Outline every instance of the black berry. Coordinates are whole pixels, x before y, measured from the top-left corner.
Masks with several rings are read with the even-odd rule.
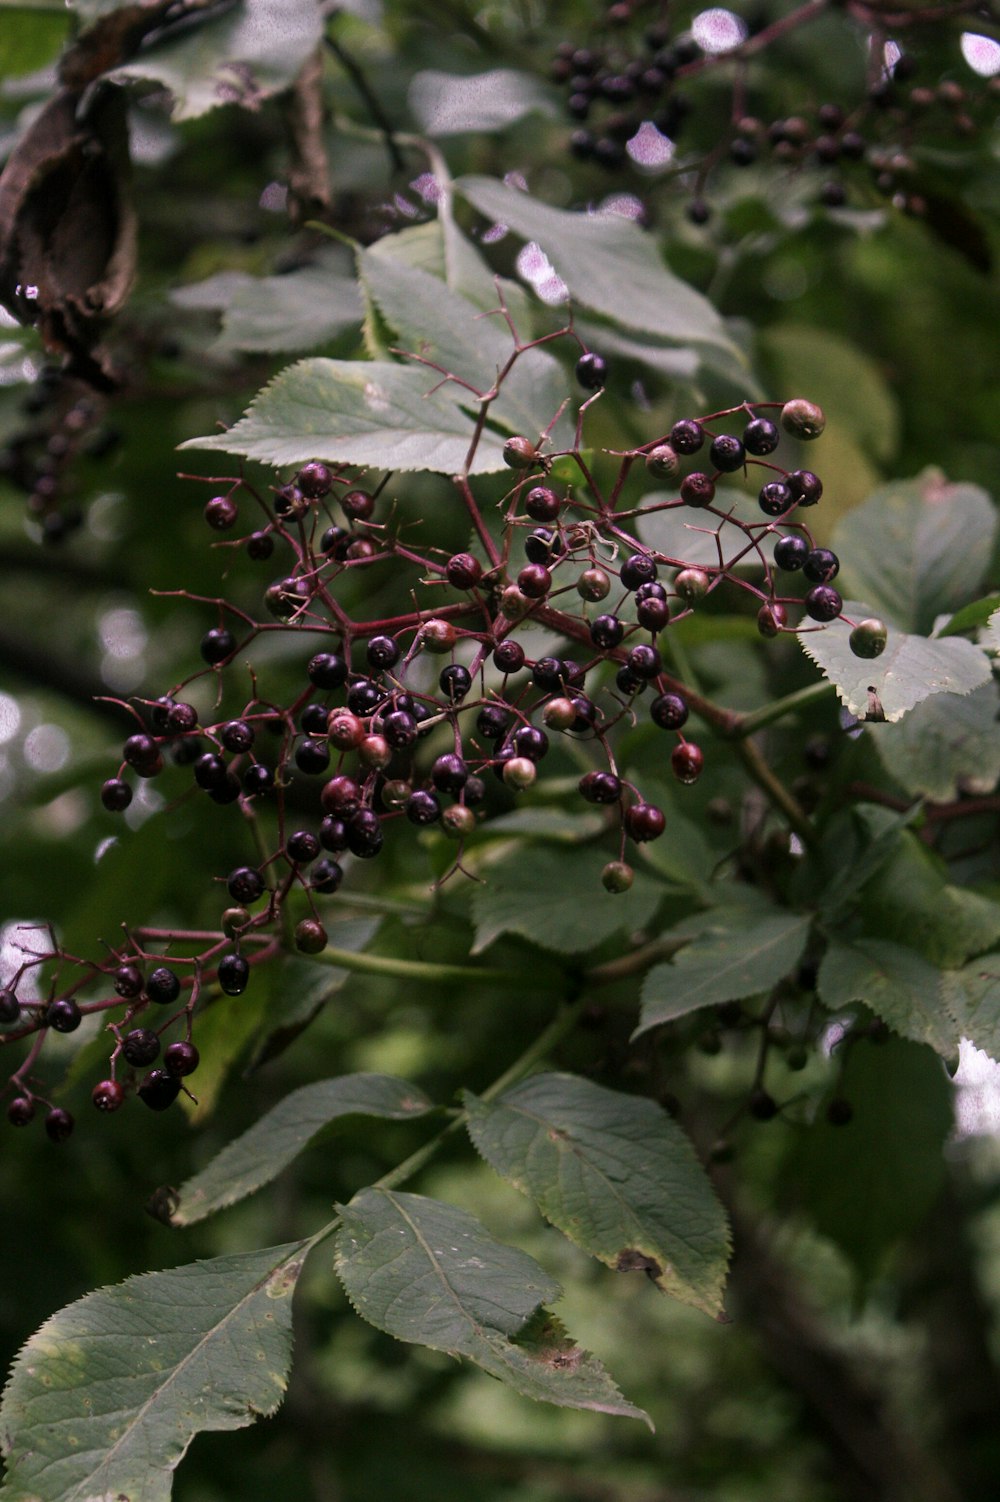
[[[147,997],[155,1003],[166,1005],[175,1001],[180,993],[180,980],[173,970],[165,966],[155,968],[147,979],[145,988]]]
[[[228,996],[240,996],[245,990],[249,981],[250,968],[248,962],[242,955],[232,953],[223,956],[219,963],[217,972],[220,988]]]

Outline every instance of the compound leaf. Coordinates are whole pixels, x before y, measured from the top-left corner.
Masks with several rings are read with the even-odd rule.
[[[477,1220],[467,1212],[423,1196],[373,1188],[363,1190],[341,1211],[342,1227],[336,1238],[336,1269],[351,1302],[359,1314],[377,1328],[401,1340],[466,1357],[525,1396],[564,1406],[648,1419],[646,1414],[624,1400],[598,1359],[573,1344],[558,1321],[540,1306],[560,1295],[559,1285],[529,1255],[494,1240]]]
[[[181,1186],[178,1206],[171,1216],[172,1224],[189,1225],[239,1201],[273,1180],[328,1124],[349,1114],[401,1120],[420,1116],[433,1109],[433,1104],[421,1090],[403,1080],[383,1074],[360,1073],[308,1084],[292,1092],[244,1133],[229,1144],[201,1171]]]
[[[529,1077],[490,1103],[465,1092],[469,1133],[477,1149],[492,1167],[535,1202],[542,1214],[573,1241],[617,1271],[644,1271],[662,1291],[713,1315],[719,1314],[729,1248],[726,1216],[687,1138],[666,1112],[650,1100],[613,1091],[570,1074],[548,1073]]]
[[[8,1472],[2,1495],[11,1502],[103,1502],[123,1498],[169,1502],[173,1472],[197,1432],[242,1428],[278,1409],[286,1386],[291,1358],[291,1298],[304,1257],[305,1241],[132,1277],[120,1285],[101,1288],[59,1311],[36,1332],[19,1354],[0,1406],[0,1429]]]
[[[643,983],[641,1020],[633,1036],[707,1006],[752,996],[771,987],[794,967],[804,948],[810,925],[810,917],[791,913],[759,916],[750,913],[718,915],[670,962],[652,968]]]

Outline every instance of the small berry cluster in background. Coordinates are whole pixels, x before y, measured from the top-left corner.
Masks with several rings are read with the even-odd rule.
[[[100,797],[111,814],[130,807],[136,781],[157,779],[168,762],[189,769],[192,796],[239,811],[256,828],[256,859],[216,875],[224,897],[217,931],[127,929],[125,943],[100,963],[25,942],[24,963],[0,996],[4,1042],[28,1040],[28,1056],[11,1078],[10,1122],[25,1126],[44,1104],[33,1071],[48,1032],[73,1033],[88,1015],[101,1014],[113,1042],[108,1071],[92,1090],[96,1109],[114,1113],[132,1093],[155,1111],[175,1101],[200,1061],[191,1033],[200,1002],[214,995],[240,996],[256,968],[289,946],[314,955],[328,945],[322,907],[341,887],[349,860],[369,861],[408,830],[438,829],[456,848],[447,876],[461,869],[465,843],[494,806],[532,787],[546,758],[570,742],[594,764],[578,778],[579,798],[601,814],[617,848],[602,873],[607,892],[624,893],[634,882],[628,849],[662,836],[666,815],[623,775],[616,761],[616,731],[644,720],[667,736],[663,761],[681,785],[697,781],[705,756],[685,732],[692,713],[709,723],[718,711],[670,671],[668,631],[725,584],[751,596],[762,637],[820,627],[842,615],[836,554],[814,543],[806,518],[824,488],[814,472],[778,462],[782,437],[811,442],[824,431],[824,413],[808,399],[740,406],[674,423],[670,431],[619,455],[610,490],[599,485],[582,450],[582,419],[608,378],[604,359],[588,350],[576,361],[577,380],[586,393],[571,451],[552,453],[545,435],[509,437],[502,454],[512,482],[502,498],[500,529],[488,527],[468,476],[453,481],[476,542],[467,551],[415,550],[396,526],[384,478],[313,460],[266,495],[242,478],[214,482],[203,516],[222,547],[259,565],[280,554],[285,571],[262,586],[256,616],[220,597],[210,601],[217,619],[200,640],[203,669],[158,698],[124,705],[137,722]],[[359,619],[340,602],[341,584],[390,559],[414,608],[391,618]],[[719,562],[694,564],[643,543],[638,524],[663,511],[678,511],[715,534]],[[284,703],[271,702],[252,648],[275,633],[302,643],[299,687]],[[741,473],[757,488],[755,515],[745,520],[731,491],[717,498],[718,484]],[[852,623],[854,651],[875,657],[886,642],[881,622]],[[193,681],[215,678],[215,713],[206,718],[186,696]],[[44,965],[59,978],[46,999],[20,999],[37,981]],[[73,1129],[68,1113],[49,1106],[46,1129],[58,1141]],[[541,627],[562,643],[558,653],[533,654],[531,631]],[[787,588],[797,574],[808,585],[803,597]]]

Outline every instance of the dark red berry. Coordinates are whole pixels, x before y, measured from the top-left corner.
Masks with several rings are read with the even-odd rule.
[[[355,714],[347,710],[339,710],[332,715],[328,723],[328,737],[331,744],[337,749],[343,751],[356,749],[365,737],[366,731],[364,724]]]
[[[268,791],[274,786],[274,774],[271,768],[259,763],[254,763],[245,769],[242,776],[242,784],[244,792],[249,796],[259,795]]]
[[[136,1028],[129,1032],[122,1041],[123,1056],[130,1065],[137,1067],[145,1067],[154,1062],[160,1052],[160,1041],[156,1032],[148,1028]]]
[[[345,494],[341,499],[340,504],[345,514],[353,520],[368,520],[372,516],[375,506],[375,498],[369,493],[360,489],[353,489]]]
[[[330,760],[330,755],[326,745],[318,740],[310,738],[299,742],[294,753],[295,764],[299,770],[308,775],[319,775],[327,770]]]
[[[684,419],[674,424],[669,435],[669,441],[672,448],[679,454],[690,455],[698,451],[703,445],[705,436],[701,425],[694,420]]]
[[[492,657],[493,664],[500,671],[507,674],[519,671],[524,666],[525,658],[524,650],[519,643],[511,639],[507,638],[496,645]]]
[[[20,1014],[20,1004],[14,992],[8,988],[0,989],[0,1024],[11,1024],[18,1021]]]
[[[139,1098],[152,1110],[161,1111],[168,1109],[176,1099],[180,1091],[180,1081],[163,1070],[153,1069],[146,1074],[138,1089]]]
[[[669,606],[666,599],[651,597],[637,601],[636,610],[636,617],[639,624],[646,629],[657,633],[669,623]]]
[[[509,467],[516,470],[526,470],[535,465],[538,459],[538,452],[536,446],[523,436],[513,436],[506,441],[503,448],[502,455],[505,464]]]
[[[646,842],[654,840],[663,834],[666,820],[663,811],[654,805],[641,802],[637,802],[626,809],[623,821],[626,832],[635,842]]]
[[[297,864],[307,864],[316,859],[320,852],[321,847],[317,836],[307,830],[298,830],[289,835],[286,841],[285,849],[290,860]],[[360,789],[358,789],[358,802],[360,799]]]
[[[558,532],[540,526],[532,531],[524,541],[524,551],[529,562],[549,566],[566,553],[567,549],[565,541]]]
[[[626,665],[630,673],[638,679],[647,680],[654,678],[662,669],[662,661],[659,653],[656,648],[646,644],[638,644],[627,653]]]
[[[497,704],[487,704],[482,707],[477,715],[476,726],[479,734],[488,739],[496,739],[504,734],[509,725],[510,717],[507,711],[501,706]]]
[[[441,804],[435,795],[429,791],[415,790],[406,802],[405,809],[406,816],[411,823],[423,827],[437,822],[441,816]]]
[[[335,776],[326,782],[321,792],[321,803],[325,813],[337,814],[343,816],[354,813],[362,804],[362,788],[354,778],[342,773]],[[304,839],[310,838],[306,832],[302,832]]]
[[[542,523],[552,523],[557,519],[561,506],[561,500],[553,490],[544,486],[537,486],[529,490],[525,498],[525,511],[532,520]]]
[[[620,568],[620,581],[625,588],[631,591],[637,590],[641,585],[656,579],[658,570],[654,561],[648,554],[634,554],[627,558]]]
[[[10,1101],[7,1108],[7,1117],[11,1125],[20,1127],[28,1125],[34,1117],[36,1108],[34,1103],[29,1097],[19,1096]]]
[[[190,1041],[177,1041],[167,1046],[164,1055],[164,1067],[168,1074],[177,1077],[184,1077],[194,1072],[198,1065],[200,1056],[197,1048]]]
[[[348,847],[346,823],[341,819],[333,816],[325,816],[321,822],[320,829],[320,841],[324,849],[336,853],[344,852]]]
[[[314,954],[321,953],[326,946],[328,939],[326,930],[318,920],[308,918],[300,921],[296,926],[294,933],[294,941],[297,948],[304,953]]]
[[[788,474],[785,483],[798,503],[803,506],[815,505],[823,495],[823,485],[819,478],[812,472],[804,470],[797,470]]]
[[[757,628],[761,635],[767,638],[775,638],[787,624],[787,612],[784,605],[774,600],[762,604],[757,615]]]
[[[187,734],[194,730],[198,723],[198,713],[194,706],[188,703],[180,702],[172,705],[166,716],[165,730],[172,735],[180,735]]]
[[[379,817],[371,809],[360,809],[347,820],[346,830],[348,850],[360,858],[368,859],[376,857],[383,846],[384,838]]]
[[[45,1024],[60,1033],[67,1034],[76,1030],[80,1025],[82,1017],[78,1004],[70,997],[55,998],[46,1008],[44,1018]]]
[[[310,872],[309,884],[311,889],[326,894],[336,892],[341,884],[343,877],[342,867],[335,861],[324,858],[314,864]]]
[[[204,661],[210,665],[218,665],[233,655],[237,646],[236,640],[232,632],[222,627],[214,627],[204,634],[200,644],[200,653]]]
[[[473,588],[482,577],[483,569],[479,561],[470,553],[459,553],[449,558],[445,571],[448,582],[455,588],[466,590]]]
[[[588,352],[582,355],[577,362],[575,372],[579,384],[587,391],[596,391],[604,387],[607,377],[607,363],[599,354]],[[634,91],[630,86],[627,97],[631,97]],[[614,98],[621,98],[620,94]]]
[[[391,748],[405,748],[413,744],[417,737],[418,729],[417,723],[413,715],[401,709],[396,709],[385,715],[381,721],[382,734]]]
[[[194,764],[194,776],[198,786],[207,791],[222,785],[227,776],[227,769],[226,765],[219,756],[213,753],[203,753]]]
[[[234,526],[238,518],[238,507],[236,501],[230,496],[218,496],[210,499],[204,509],[204,518],[208,525],[215,530],[228,530]]]
[[[370,638],[367,644],[366,653],[369,664],[374,668],[381,670],[394,666],[399,659],[401,649],[393,638],[383,635],[377,635]]]
[[[667,730],[678,730],[685,724],[689,715],[688,705],[681,695],[674,693],[664,693],[650,703],[650,717],[659,728]]]
[[[813,619],[820,622],[829,622],[839,617],[843,608],[843,602],[839,592],[827,585],[817,585],[806,595],[804,603],[807,614]]]
[[[123,1105],[125,1098],[125,1091],[120,1082],[108,1079],[101,1081],[93,1087],[91,1099],[95,1107],[102,1112],[109,1113],[115,1112]]]
[[[620,779],[610,772],[592,771],[583,775],[578,785],[579,792],[587,802],[603,805],[609,805],[619,800],[622,792],[622,785]]]
[[[703,753],[698,746],[690,742],[682,742],[673,748],[671,756],[671,767],[674,775],[682,784],[693,784],[701,774],[704,761]]]
[[[162,765],[157,741],[148,735],[141,732],[127,738],[123,747],[123,758],[141,776],[149,776]]]
[[[113,987],[117,995],[125,999],[133,999],[141,994],[143,987],[143,973],[137,965],[130,963],[126,963],[119,966],[114,973],[113,980]]]
[[[166,966],[162,966],[154,969],[147,979],[145,988],[147,997],[155,1003],[166,1005],[175,1001],[180,993],[180,980],[173,970]]]
[[[547,595],[551,587],[552,579],[548,569],[539,564],[528,564],[519,573],[517,577],[517,586],[528,599],[542,599]]]
[[[591,639],[596,646],[603,649],[612,649],[620,643],[624,635],[624,625],[615,615],[605,614],[597,617],[591,622],[590,629]]]
[[[472,686],[472,676],[468,669],[459,664],[450,664],[444,668],[439,676],[439,689],[453,703],[457,703],[464,699],[470,691]]]
[[[268,532],[256,531],[249,536],[246,543],[247,554],[253,561],[264,561],[272,556],[274,548],[274,540]]]
[[[225,955],[219,962],[217,972],[220,988],[225,994],[231,996],[240,996],[245,990],[249,981],[250,968],[248,962],[242,955],[233,953]]]
[[[45,1129],[48,1136],[51,1141],[58,1144],[68,1140],[72,1133],[75,1125],[73,1116],[67,1111],[58,1107],[54,1107],[47,1114],[45,1121]]]
[[[228,805],[238,800],[241,790],[239,781],[234,774],[228,772],[222,782],[209,790],[209,797],[212,801],[221,806]]]
[[[459,793],[468,779],[468,769],[463,759],[453,753],[446,753],[436,759],[431,770],[431,778],[437,790],[452,793]]]
[[[680,496],[686,505],[696,508],[701,508],[711,504],[715,496],[715,484],[708,474],[696,471],[691,473],[682,480],[680,487]]]
[[[132,801],[133,795],[132,790],[126,782],[116,778],[105,780],[101,792],[101,800],[104,807],[107,811],[118,813],[128,808]]]
[[[709,457],[716,469],[726,474],[739,470],[745,463],[745,454],[744,445],[740,438],[734,435],[724,434],[715,438],[711,444]]]
[[[303,495],[310,500],[322,499],[330,493],[333,483],[333,473],[325,464],[313,461],[303,466],[295,477],[295,483]]]
[[[513,742],[517,756],[524,757],[536,762],[544,757],[548,752],[550,743],[548,737],[543,730],[531,725],[523,725],[514,733]]]

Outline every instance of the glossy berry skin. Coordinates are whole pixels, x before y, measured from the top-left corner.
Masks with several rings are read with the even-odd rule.
[[[774,550],[774,560],[777,567],[787,572],[794,572],[802,568],[810,549],[806,538],[798,534],[790,534],[777,539]]]
[[[105,1113],[111,1113],[117,1111],[123,1105],[125,1098],[125,1091],[120,1082],[112,1080],[103,1080],[94,1085],[91,1096],[92,1102],[96,1109]]]
[[[0,1024],[11,1024],[17,1022],[20,1016],[20,1004],[14,992],[5,988],[0,991]]]
[[[734,435],[724,434],[715,438],[711,443],[709,457],[716,469],[724,473],[737,472],[745,464],[745,448],[740,438]]]
[[[626,809],[623,821],[626,832],[637,843],[652,841],[661,836],[665,828],[665,816],[662,810],[651,804],[639,802]]]
[[[498,641],[492,652],[492,665],[503,673],[518,673],[524,666],[524,648],[519,641],[512,641],[510,637],[503,641]]]
[[[803,562],[803,575],[813,583],[829,584],[839,572],[839,559],[835,553],[829,549],[817,548],[810,551]]]
[[[691,455],[695,453],[703,446],[705,437],[704,432],[700,424],[694,420],[684,419],[674,424],[669,435],[669,441],[672,448],[678,453],[684,455]]]
[[[307,668],[307,674],[311,682],[317,687],[323,690],[334,690],[341,687],[347,681],[348,671],[348,664],[342,656],[331,652],[323,652],[315,655],[311,658]]]
[[[137,1028],[129,1032],[122,1041],[122,1052],[126,1062],[135,1067],[146,1067],[155,1061],[159,1055],[161,1047],[159,1037],[153,1030],[146,1028]]]
[[[662,669],[662,661],[659,653],[656,648],[646,644],[638,644],[627,653],[626,664],[629,671],[637,678],[647,680],[654,678]]]
[[[366,736],[366,729],[362,721],[352,712],[345,710],[334,712],[329,721],[327,732],[330,744],[340,751],[355,750]]]
[[[400,648],[393,638],[382,635],[376,635],[369,639],[366,650],[367,660],[372,667],[381,670],[389,668],[395,665],[399,659],[400,653]]]
[[[615,683],[619,692],[629,697],[644,692],[647,686],[645,680],[637,677],[626,666],[622,666],[616,674]]]
[[[273,538],[267,533],[260,530],[251,534],[247,540],[246,547],[247,554],[253,561],[264,561],[272,556],[274,549]]]
[[[119,966],[114,973],[112,984],[116,994],[125,999],[133,999],[141,994],[143,986],[143,974],[137,965],[126,963]]]
[[[401,709],[391,711],[382,718],[381,725],[382,734],[390,747],[398,749],[409,747],[415,742],[418,732],[418,725],[413,715]]]
[[[640,626],[652,632],[659,632],[668,624],[670,616],[669,606],[666,600],[654,597],[650,597],[636,602],[636,617]]]
[[[530,489],[525,497],[525,511],[532,520],[541,523],[553,523],[558,517],[561,506],[561,500],[555,492],[546,486],[537,486]]]
[[[168,1045],[164,1053],[164,1067],[167,1073],[178,1078],[187,1076],[196,1071],[200,1058],[198,1050],[190,1041],[177,1041]]]
[[[455,804],[444,810],[442,817],[442,828],[444,833],[453,839],[459,840],[463,839],[472,833],[476,826],[476,820],[471,808],[462,804]]]
[[[234,868],[227,878],[227,889],[233,901],[242,904],[252,904],[264,893],[265,883],[259,871],[249,866]]]
[[[657,697],[650,703],[650,716],[654,724],[663,730],[678,730],[685,724],[689,716],[689,709],[685,700],[679,694],[667,692]]]
[[[453,794],[461,791],[468,778],[468,769],[464,761],[454,753],[446,753],[435,760],[431,769],[431,779],[436,789]]]
[[[779,516],[785,513],[794,503],[796,499],[787,483],[779,481],[770,481],[761,487],[758,497],[758,503],[761,510],[766,516]]]
[[[194,730],[198,723],[198,714],[194,706],[188,703],[180,702],[171,706],[167,715],[165,728],[167,732],[173,735],[185,734]]]
[[[28,1125],[34,1118],[36,1109],[34,1103],[30,1098],[21,1096],[11,1100],[7,1108],[7,1118],[11,1125],[20,1127]]]
[[[658,570],[654,561],[648,554],[634,554],[627,558],[620,568],[620,580],[623,587],[631,591],[635,591],[642,585],[656,579]]]
[[[757,629],[764,638],[774,639],[787,624],[787,612],[784,605],[776,601],[764,602],[757,613]]]
[[[335,861],[325,858],[316,862],[311,869],[309,884],[312,890],[325,894],[330,894],[336,892],[342,883],[343,875],[342,867]]]
[[[583,389],[592,392],[602,389],[606,383],[607,375],[607,362],[598,354],[591,352],[587,352],[580,357],[576,364],[575,371],[577,381]]]
[[[439,689],[453,703],[459,702],[467,696],[472,686],[472,677],[468,669],[459,664],[450,664],[444,668],[439,676]]]
[[[423,790],[415,790],[408,799],[405,806],[406,817],[410,822],[419,827],[425,827],[438,821],[441,816],[441,805],[437,797],[433,793]]]
[[[495,740],[504,734],[508,727],[510,720],[509,712],[501,706],[496,704],[487,704],[480,709],[476,721],[476,727],[480,735],[491,740]]]
[[[448,582],[455,588],[466,590],[472,589],[482,577],[483,569],[479,561],[470,553],[459,553],[449,558],[445,571]]]
[[[566,667],[562,660],[554,657],[542,657],[537,660],[531,670],[533,682],[540,689],[549,693],[557,693],[563,688],[566,676]]]
[[[695,782],[701,774],[704,761],[703,754],[698,746],[690,742],[680,742],[671,752],[671,768],[674,775],[681,783],[689,785]]]
[[[620,779],[610,772],[592,771],[583,775],[578,785],[579,792],[587,802],[600,805],[609,805],[619,801],[623,789]]]
[[[679,488],[681,498],[685,504],[694,508],[702,508],[711,504],[715,497],[715,484],[709,475],[703,472],[694,471],[683,479]]]
[[[823,495],[823,485],[819,478],[812,471],[798,470],[790,473],[786,478],[786,483],[793,496],[801,506],[808,506],[816,504]]]
[[[244,770],[242,778],[243,791],[249,796],[259,795],[270,791],[274,784],[274,774],[271,768],[259,763],[254,763]]]
[[[365,716],[372,714],[384,702],[386,695],[384,689],[372,679],[360,678],[351,685],[347,694],[347,708],[356,715]]]
[[[211,666],[218,665],[227,660],[236,650],[237,644],[233,633],[222,627],[214,627],[205,633],[200,643],[199,651],[204,661]]]
[[[839,593],[829,585],[817,585],[806,595],[804,603],[807,614],[814,620],[825,623],[836,619],[842,612],[843,602]]]
[[[517,588],[530,600],[543,599],[548,593],[552,584],[552,579],[548,569],[542,565],[531,563],[522,568],[517,577]]]
[[[58,1107],[53,1107],[47,1114],[45,1121],[46,1134],[52,1142],[58,1144],[66,1141],[72,1134],[75,1124],[73,1116],[67,1111]]]
[[[306,498],[312,500],[322,499],[330,493],[333,483],[333,473],[324,463],[314,461],[302,466],[295,479],[296,486]]]
[[[176,1001],[180,993],[180,982],[175,972],[167,966],[161,966],[153,970],[147,979],[145,989],[148,1000],[166,1006]]]
[[[300,742],[295,750],[294,757],[295,763],[299,770],[308,775],[319,775],[327,770],[330,760],[329,752],[325,744],[318,740],[310,738]]]
[[[245,991],[249,980],[250,968],[248,962],[242,955],[233,953],[223,956],[218,965],[217,974],[220,987],[225,994],[231,996],[239,996]]]
[[[566,552],[566,546],[559,533],[545,528],[537,528],[528,535],[524,542],[524,551],[529,562],[549,566]]]
[[[611,585],[610,576],[602,568],[592,567],[583,571],[577,580],[576,587],[577,591],[583,599],[592,602],[603,600],[610,593]]]
[[[348,849],[347,828],[345,821],[339,818],[327,815],[321,822],[320,829],[320,841],[324,849],[334,853],[340,853]]]
[[[76,1030],[80,1025],[82,1018],[79,1006],[71,997],[55,998],[47,1007],[45,1011],[45,1024],[60,1033],[67,1034]]]
[[[620,643],[624,635],[624,624],[615,615],[604,614],[595,618],[590,625],[590,636],[594,645],[602,649],[612,649]]]
[[[371,809],[361,809],[347,821],[347,837],[348,849],[359,858],[368,859],[376,857],[385,841],[378,816]]]
[[[119,813],[128,808],[132,801],[133,795],[132,790],[126,782],[116,778],[105,780],[101,790],[101,803],[108,812]]]
[[[162,765],[157,742],[151,737],[143,733],[138,733],[127,738],[123,746],[123,758],[141,777],[149,776]]]
[[[231,529],[235,524],[238,518],[238,507],[236,501],[231,497],[218,496],[210,499],[204,509],[204,516],[206,523],[212,528],[219,531]]]
[[[548,755],[549,747],[549,739],[543,730],[531,725],[522,725],[515,733],[513,737],[513,744],[518,757],[525,757],[536,762]]]
[[[340,499],[340,505],[345,514],[352,520],[358,521],[371,519],[375,508],[375,498],[368,492],[358,489],[354,489],[344,494]]]
[[[756,457],[766,456],[775,451],[780,441],[779,429],[775,423],[765,418],[754,418],[747,425],[741,438],[746,452]]]
[[[300,728],[304,733],[315,736],[322,736],[326,734],[330,713],[326,706],[318,703],[310,703],[302,710],[299,721]]]
[[[220,757],[213,753],[205,753],[199,757],[194,766],[194,773],[196,784],[206,791],[210,791],[223,784],[227,776],[227,767]]]
[[[234,755],[246,752],[253,746],[255,739],[255,733],[253,727],[245,721],[237,719],[226,723],[219,733],[220,740],[225,749]]]
[[[680,597],[688,604],[693,604],[704,597],[709,589],[710,581],[708,574],[703,569],[693,568],[689,568],[679,571],[674,581],[674,587]]]
[[[421,629],[420,638],[421,643],[430,653],[443,654],[451,651],[457,639],[456,629],[447,620],[433,619],[424,623]]]
[[[145,1076],[138,1089],[138,1095],[145,1105],[154,1111],[164,1111],[172,1105],[180,1092],[180,1081],[164,1070],[153,1069]]]
[[[286,841],[286,852],[290,860],[297,864],[307,864],[317,858],[321,848],[319,840],[310,830],[298,830],[289,835]]]
[[[341,773],[328,780],[321,791],[321,802],[324,812],[336,814],[345,817],[357,811],[362,802],[362,789],[358,781],[346,774]],[[305,830],[299,833],[303,838],[296,842],[296,848],[307,848],[310,837]],[[291,836],[293,842],[297,837]]]
[[[307,918],[300,921],[294,931],[294,941],[297,949],[304,953],[313,954],[321,953],[327,943],[327,932],[321,923],[317,920]]]
[[[240,784],[238,780],[233,774],[227,773],[225,778],[220,785],[209,790],[209,796],[212,801],[222,806],[236,802],[240,795]]]
[[[856,625],[850,633],[849,644],[853,655],[863,659],[873,659],[879,657],[885,649],[888,634],[886,625],[882,620],[875,618],[867,618]]]

